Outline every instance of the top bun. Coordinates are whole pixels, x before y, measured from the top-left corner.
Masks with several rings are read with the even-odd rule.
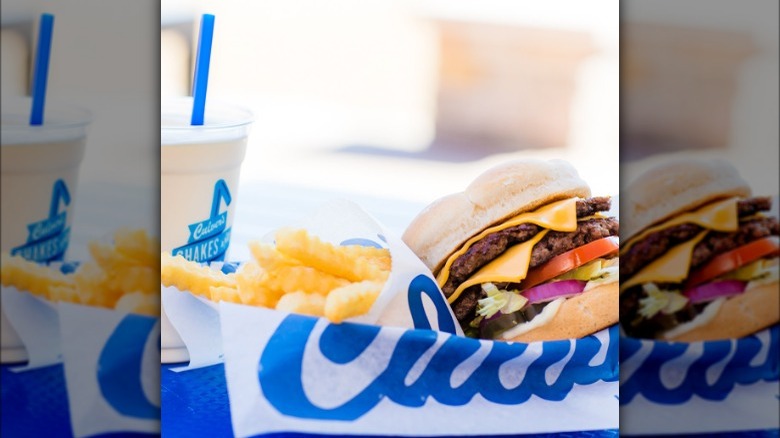
[[[573,166],[562,160],[547,161],[532,159],[525,159],[507,162],[489,169],[477,177],[464,191],[440,198],[424,209],[410,224],[403,235],[403,239],[432,272],[437,273],[449,256],[460,248],[467,240],[489,227],[521,213],[531,211],[551,202],[574,197],[590,197],[590,187],[581,179]]]
[[[621,197],[621,211],[624,215],[621,224],[621,240],[626,241],[646,228],[684,212],[692,210],[716,200],[735,196],[742,197],[750,196],[751,190],[747,182],[742,179],[733,165],[717,159],[693,159],[689,158],[666,162],[645,172],[628,185]]]

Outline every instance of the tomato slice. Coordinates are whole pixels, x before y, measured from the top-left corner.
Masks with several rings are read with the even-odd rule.
[[[521,289],[526,289],[542,283],[548,280],[579,267],[591,261],[618,251],[619,245],[617,238],[613,237],[608,237],[599,239],[576,248],[554,257],[542,265],[529,271],[528,274],[521,284]]]
[[[777,254],[780,250],[780,237],[776,236],[771,236],[759,239],[716,256],[704,266],[695,272],[691,273],[686,284],[687,289],[727,273],[747,264],[764,257]]]

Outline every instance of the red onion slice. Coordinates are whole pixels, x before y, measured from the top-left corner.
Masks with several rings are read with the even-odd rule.
[[[528,298],[530,304],[549,301],[563,297],[568,297],[576,295],[583,291],[587,282],[578,280],[565,280],[561,281],[547,283],[533,287],[522,292],[522,295]]]
[[[710,301],[720,297],[731,296],[743,293],[746,287],[746,282],[737,280],[723,280],[702,285],[689,289],[683,293],[693,304]]]

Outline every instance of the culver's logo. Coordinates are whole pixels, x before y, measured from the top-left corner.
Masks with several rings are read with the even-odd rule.
[[[676,405],[685,403],[695,396],[712,401],[719,401],[727,398],[736,385],[748,385],[760,382],[777,382],[779,378],[778,362],[780,357],[780,328],[776,325],[755,335],[733,340],[728,340],[688,343],[657,342],[623,337],[620,342],[620,361],[621,365],[620,404],[629,404],[636,396],[641,395],[651,402],[667,405]]]
[[[153,381],[144,386],[143,377],[145,367],[147,373],[154,368],[144,366],[147,361],[155,367],[159,366],[159,320],[129,313],[120,321],[106,342],[98,359],[97,374],[98,386],[104,400],[117,412],[123,416],[151,420],[159,420],[161,412],[159,401],[153,403],[149,394],[155,390]],[[156,333],[156,337],[151,339]]]
[[[189,225],[189,237],[186,245],[173,249],[172,255],[181,255],[188,260],[200,262],[222,261],[229,246],[231,229],[227,227],[227,211],[220,213],[219,211],[223,200],[228,207],[232,200],[227,184],[221,179],[215,183],[210,214],[209,218]]]
[[[29,260],[41,263],[62,260],[69,243],[69,236],[70,228],[66,227],[67,219],[67,211],[59,212],[61,203],[67,207],[71,202],[71,197],[66,184],[63,179],[58,179],[53,185],[48,217],[44,219],[27,225],[28,231],[28,237],[24,244],[11,249],[11,255],[17,255]]]
[[[481,341],[428,330],[402,330],[347,323],[329,325],[326,320],[291,314],[282,320],[266,344],[259,361],[257,379],[267,401],[282,414],[307,419],[352,421],[368,413],[385,399],[407,408],[420,408],[431,398],[444,405],[459,406],[468,404],[476,394],[497,405],[519,405],[534,397],[554,401],[564,400],[575,385],[587,385],[600,381],[618,381],[617,351],[618,335],[616,326],[601,335],[576,340],[530,344]],[[436,287],[430,278],[421,275],[410,286],[410,296],[420,297],[423,288]]]

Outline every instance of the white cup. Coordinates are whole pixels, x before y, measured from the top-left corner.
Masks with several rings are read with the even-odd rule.
[[[70,231],[79,167],[84,155],[87,128],[91,115],[82,109],[49,103],[46,108],[44,124],[39,126],[29,126],[29,112],[32,104],[30,98],[19,98],[12,101],[3,101],[2,108],[1,148],[1,219],[2,226],[0,247],[2,251],[40,262],[62,260],[69,243]]]
[[[189,260],[201,262],[223,261],[227,258],[238,189],[241,164],[245,156],[248,132],[253,118],[249,111],[232,105],[208,102],[203,126],[191,126],[192,97],[163,102],[161,110],[161,249],[175,255],[182,255]],[[183,343],[168,319],[163,304],[161,341],[163,362],[179,362],[189,360]]]
[[[46,105],[44,123],[39,126],[30,126],[29,121],[31,98],[16,98],[11,100],[3,100],[0,133],[0,238],[0,251],[43,263],[62,260],[68,247],[80,163],[84,155],[87,127],[91,118],[88,112],[82,109],[50,102]],[[24,345],[2,310],[0,318],[2,324],[1,359],[3,363],[25,361],[28,356]]]

